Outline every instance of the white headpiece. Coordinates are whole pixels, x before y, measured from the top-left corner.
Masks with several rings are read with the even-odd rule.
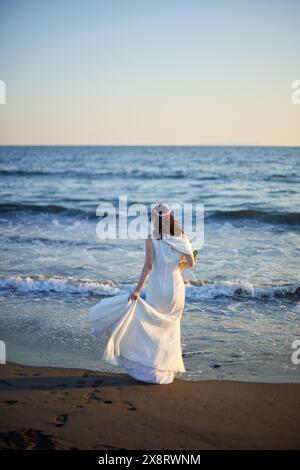
[[[161,216],[163,217],[168,215],[172,212],[166,204],[158,204],[153,210],[153,214],[154,212],[157,216]],[[164,213],[159,209],[162,208],[166,208],[168,211]]]

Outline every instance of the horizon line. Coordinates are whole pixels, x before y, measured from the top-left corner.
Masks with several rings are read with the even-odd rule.
[[[192,147],[251,147],[256,148],[260,147],[273,148],[300,148],[300,144],[298,145],[290,145],[282,144],[284,145],[261,144],[0,144],[0,148],[3,147],[187,147],[185,148]]]

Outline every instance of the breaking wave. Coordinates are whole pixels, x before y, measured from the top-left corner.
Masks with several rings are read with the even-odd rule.
[[[125,283],[110,281],[103,281],[83,280],[72,278],[37,276],[2,276],[0,279],[0,289],[13,290],[22,293],[48,293],[69,294],[85,296],[93,295],[98,296],[110,296],[128,292],[136,286],[136,283]],[[207,299],[212,299],[222,297],[239,298],[244,297],[248,298],[267,299],[271,299],[287,297],[300,297],[300,286],[292,284],[262,285],[255,285],[251,283],[226,281],[221,282],[199,281],[186,282],[186,300],[195,302]]]

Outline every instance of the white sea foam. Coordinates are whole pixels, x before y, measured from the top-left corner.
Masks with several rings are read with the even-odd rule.
[[[114,295],[128,291],[132,286],[129,284],[115,284],[109,281],[105,282],[101,282],[85,280],[78,280],[71,278],[50,277],[40,276],[8,276],[0,278],[0,288],[18,290],[16,291],[27,293],[49,292],[72,294],[90,295],[92,294],[106,296]]]
[[[136,286],[136,283],[119,283],[111,281],[104,281],[100,282],[91,280],[82,280],[71,278],[56,277],[36,276],[4,276],[0,278],[0,288],[14,290],[25,293],[57,293],[108,296],[129,292]],[[249,297],[263,299],[270,299],[295,295],[299,292],[299,288],[295,285],[272,285],[258,286],[250,283],[223,281],[217,282],[193,281],[192,283],[186,283],[186,298],[190,301],[198,301],[220,297]]]
[[[280,297],[285,297],[296,294],[297,286],[295,285],[265,285],[261,286],[246,282],[238,282],[225,281],[221,282],[208,282],[187,284],[187,298],[192,301],[211,299],[218,297],[249,297],[262,299],[266,298],[270,299]]]

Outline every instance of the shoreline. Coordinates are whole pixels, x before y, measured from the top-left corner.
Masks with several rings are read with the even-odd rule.
[[[139,382],[125,374],[74,369],[28,366],[12,363],[0,366],[0,449],[48,449],[141,450],[186,449],[190,450],[219,449],[300,449],[300,383],[265,383],[226,381],[186,381],[179,379],[168,385],[147,384]]]

